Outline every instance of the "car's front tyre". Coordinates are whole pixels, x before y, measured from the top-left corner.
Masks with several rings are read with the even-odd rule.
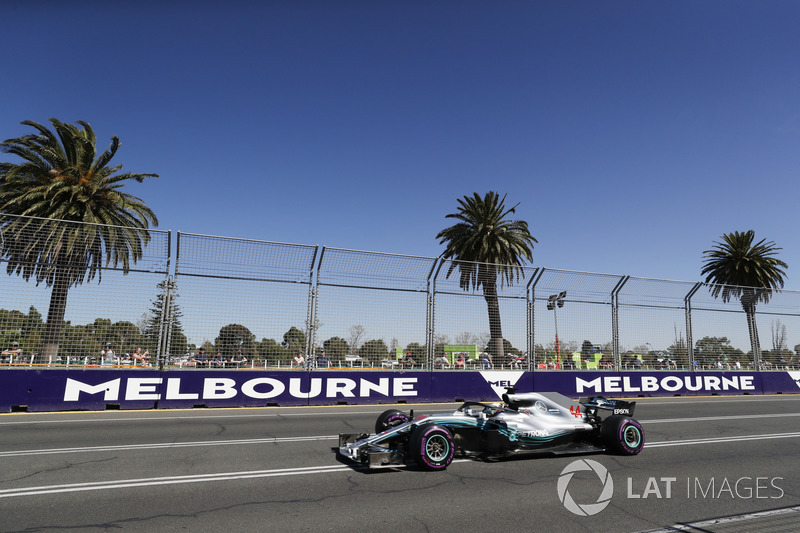
[[[635,420],[629,417],[618,415],[614,415],[603,420],[600,430],[602,441],[608,449],[614,452],[625,455],[636,455],[643,449],[645,441],[644,431],[641,425]]]
[[[455,449],[453,437],[446,427],[435,424],[426,424],[413,429],[409,441],[409,453],[419,467],[428,470],[444,470],[453,460]]]

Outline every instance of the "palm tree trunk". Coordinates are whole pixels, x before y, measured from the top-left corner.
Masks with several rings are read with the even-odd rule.
[[[753,365],[755,369],[759,369],[761,362],[761,353],[755,313],[756,308],[757,294],[743,294],[741,300],[742,306],[745,312],[751,344],[751,349],[753,353]]]
[[[51,357],[55,358],[58,353],[59,341],[63,327],[66,308],[69,285],[69,277],[68,272],[60,268],[56,273],[52,289],[46,324],[43,337],[42,356],[47,359]]]
[[[747,321],[753,355],[753,365],[756,369],[760,368],[761,358],[761,354],[760,345],[754,311],[749,309],[746,313]]]
[[[497,295],[496,284],[493,280],[483,282],[484,296],[487,306],[489,321],[490,338],[488,350],[492,356],[492,360],[495,365],[502,365],[504,354],[502,330],[498,296]]]

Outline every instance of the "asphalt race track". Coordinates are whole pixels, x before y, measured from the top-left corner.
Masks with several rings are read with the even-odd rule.
[[[638,399],[636,417],[645,427],[647,443],[639,457],[602,455],[529,457],[491,462],[459,458],[444,472],[425,472],[413,468],[366,471],[339,462],[332,451],[338,434],[372,430],[376,415],[388,406],[360,406],[128,412],[120,411],[0,415],[0,531],[109,531],[340,531],[389,530],[398,531],[575,531],[634,532],[673,527],[668,531],[794,531],[800,520],[800,397],[795,396]],[[558,488],[562,471],[576,460],[586,467],[563,479],[562,504]],[[456,404],[404,406],[419,412],[447,412]],[[566,509],[571,508],[597,514],[581,516]]]

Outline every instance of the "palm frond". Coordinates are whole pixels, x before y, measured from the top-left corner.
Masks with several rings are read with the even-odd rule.
[[[441,257],[453,260],[446,275],[448,278],[457,267],[460,272],[460,286],[465,290],[469,288],[475,289],[489,283],[494,284],[499,276],[501,284],[512,284],[524,277],[523,262],[532,261],[532,244],[537,242],[530,233],[527,223],[523,221],[507,220],[507,216],[514,213],[518,204],[509,209],[505,209],[505,196],[501,197],[496,193],[491,191],[482,198],[478,193],[458,199],[459,208],[457,212],[448,214],[445,218],[455,218],[459,222],[439,232],[436,236],[446,247]],[[487,266],[475,266],[474,263]]]
[[[142,257],[144,248],[150,239],[147,229],[158,224],[157,218],[140,198],[121,192],[120,187],[130,180],[141,181],[158,175],[129,173],[117,174],[122,165],[108,166],[119,146],[118,137],[112,137],[110,147],[97,157],[95,133],[87,122],[78,121],[79,127],[50,118],[53,130],[33,121],[22,122],[35,129],[37,133],[3,141],[2,150],[23,159],[20,164],[4,163],[0,167],[0,211],[44,219],[83,222],[85,225],[53,225],[39,219],[37,227],[30,219],[24,224],[16,223],[3,226],[4,243],[3,256],[8,259],[7,271],[41,283],[52,284],[59,269],[66,275],[71,285],[100,277],[102,268],[111,267],[127,270]],[[94,223],[137,229],[101,229]],[[25,239],[5,238],[22,231],[26,234]]]

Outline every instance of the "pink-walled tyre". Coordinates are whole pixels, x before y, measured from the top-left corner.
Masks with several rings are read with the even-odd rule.
[[[444,470],[453,460],[455,449],[453,436],[445,427],[435,424],[425,424],[414,429],[409,440],[409,453],[418,466],[426,470]]]
[[[602,439],[607,448],[611,451],[624,455],[636,455],[643,449],[645,441],[644,431],[641,425],[635,420],[627,416],[614,415],[603,420],[600,430]]]

